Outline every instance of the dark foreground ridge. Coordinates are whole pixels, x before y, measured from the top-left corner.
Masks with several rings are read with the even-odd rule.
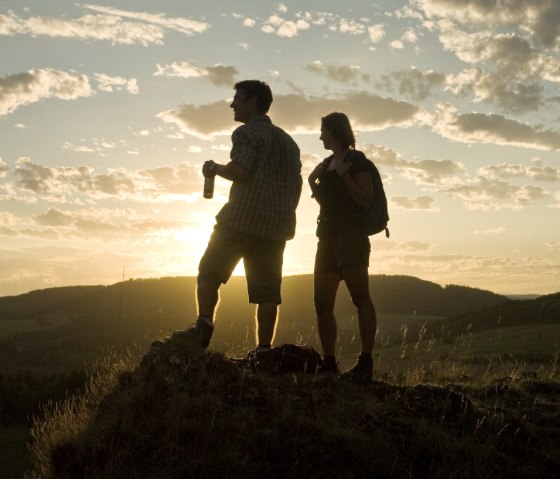
[[[273,375],[242,368],[236,361],[214,352],[195,354],[170,341],[155,342],[134,371],[120,375],[117,385],[97,406],[87,426],[52,446],[48,460],[51,465],[31,477],[82,478],[341,478],[543,478],[555,476],[560,466],[559,443],[560,416],[556,404],[560,389],[558,383],[528,379],[513,381],[509,377],[479,390],[468,389],[458,384],[441,387],[425,385],[401,387],[376,381],[366,385],[355,385],[334,376],[319,376],[304,373]]]

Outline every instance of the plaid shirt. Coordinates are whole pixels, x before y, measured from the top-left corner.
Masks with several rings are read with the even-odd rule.
[[[233,181],[228,201],[216,216],[217,222],[226,224],[240,232],[266,239],[281,241],[292,239],[295,233],[296,217],[295,211],[299,201],[302,187],[300,154],[298,146],[288,134],[273,124],[267,115],[254,118],[236,129],[232,135],[232,149],[230,155],[231,160],[249,171],[250,175],[242,181]]]

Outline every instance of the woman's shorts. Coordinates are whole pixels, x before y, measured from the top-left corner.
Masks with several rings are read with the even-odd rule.
[[[369,267],[370,246],[369,237],[361,233],[355,233],[351,232],[344,234],[332,237],[319,238],[315,261],[314,273],[340,272],[345,269],[364,266]]]

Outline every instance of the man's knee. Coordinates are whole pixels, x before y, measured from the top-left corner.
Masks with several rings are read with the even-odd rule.
[[[215,275],[211,273],[203,272],[199,272],[197,279],[197,288],[205,288],[214,289],[218,290],[222,283],[222,280]]]

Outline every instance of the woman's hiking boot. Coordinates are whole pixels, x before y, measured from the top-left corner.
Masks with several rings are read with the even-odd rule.
[[[316,374],[339,374],[340,372],[335,358],[330,356],[323,356],[317,367]]]
[[[359,355],[356,365],[341,375],[342,378],[349,379],[355,383],[362,384],[367,383],[372,381],[373,371],[373,360],[371,355],[367,354],[361,354]]]

